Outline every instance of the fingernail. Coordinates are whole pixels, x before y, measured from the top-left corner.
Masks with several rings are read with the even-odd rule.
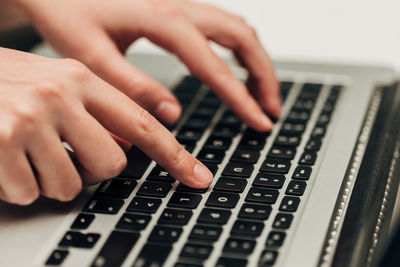
[[[273,126],[273,123],[272,122],[265,114],[261,113],[262,114],[258,114],[256,118],[257,122],[262,125],[262,127],[266,129],[266,130],[270,130]]]
[[[156,112],[156,116],[162,120],[163,120],[168,123],[174,123],[179,117],[181,113],[181,109],[179,105],[170,101],[166,100],[163,100],[157,107]]]
[[[212,174],[203,164],[197,163],[194,168],[194,174],[197,181],[203,184],[208,185],[210,184],[213,178],[213,176]]]

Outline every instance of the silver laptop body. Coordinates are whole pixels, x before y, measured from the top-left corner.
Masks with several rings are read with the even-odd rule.
[[[389,174],[380,178],[380,188],[371,189],[371,183],[357,188],[356,181],[363,179],[360,175],[369,145],[378,140],[371,140],[376,122],[385,99],[385,88],[395,82],[397,75],[390,68],[287,62],[276,62],[277,73],[280,80],[293,83],[285,101],[283,116],[277,122],[262,148],[250,177],[246,178],[247,183],[234,208],[229,208],[231,214],[227,222],[219,227],[223,229],[217,241],[207,244],[213,248],[206,257],[199,261],[195,256],[191,262],[190,253],[203,253],[195,248],[186,248],[193,227],[198,223],[198,219],[217,183],[235,150],[239,145],[247,127],[242,125],[218,167],[214,180],[207,192],[201,194],[201,200],[196,208],[191,209],[192,214],[188,222],[183,226],[178,240],[170,244],[171,248],[162,266],[174,266],[179,262],[187,264],[200,264],[206,266],[216,266],[221,257],[237,260],[238,264],[246,260],[248,266],[343,266],[347,265],[372,266],[376,263],[376,252],[387,237],[399,179],[392,177],[398,168],[395,159],[388,166],[383,158],[380,170],[377,166],[364,180],[375,180],[387,170]],[[60,266],[109,266],[109,258],[100,253],[112,232],[156,164],[152,161],[128,197],[124,198],[118,212],[114,215],[91,212],[87,209],[85,213],[94,214],[95,218],[86,229],[75,230],[70,227],[96,192],[96,186],[87,189],[71,203],[62,203],[42,198],[29,207],[19,207],[0,202],[0,266],[45,266],[50,257],[65,257],[52,253],[56,250],[69,251]],[[322,84],[318,96],[288,170],[274,203],[264,204],[272,208],[267,219],[258,221],[263,227],[256,237],[235,234],[235,238],[255,241],[253,251],[244,256],[234,252],[234,243],[229,251],[226,247],[242,207],[248,201],[255,180],[279,135],[285,122],[305,84]],[[303,159],[309,140],[318,133],[315,129],[334,88],[339,88],[339,93],[319,150],[309,178],[303,181],[306,186],[300,194],[290,194],[288,187],[292,181],[301,181],[293,178],[297,167]],[[169,55],[132,55],[130,59],[134,64],[168,87],[173,88],[188,74],[185,68],[174,58]],[[175,182],[165,198],[161,198],[159,209],[150,215],[151,219],[143,229],[137,232],[139,236],[127,255],[121,259],[122,266],[158,266],[156,261],[152,265],[147,258],[141,259],[142,248],[151,241],[151,233],[163,211],[169,207],[169,201],[179,183]],[[86,234],[99,234],[92,248],[84,248],[66,243],[61,244],[68,231]],[[193,154],[197,155],[205,144],[219,120],[225,113],[226,107],[222,106],[213,118],[210,125],[196,144]],[[366,207],[358,205],[366,193],[374,193],[374,199],[368,198],[371,203],[377,203],[377,207],[371,206],[369,215],[365,212],[354,218],[350,217],[354,210],[363,211]],[[295,212],[287,212],[281,207],[284,196],[293,196],[300,200]],[[276,221],[279,213],[292,214],[292,221],[287,229],[280,228],[279,224],[285,224],[286,217],[280,222]],[[391,159],[398,157],[398,142],[394,140],[387,151]],[[272,232],[281,232],[285,234],[283,244],[274,246]],[[181,127],[200,99],[190,104],[177,128]],[[348,233],[351,228],[361,240],[349,234],[347,240],[342,233]],[[198,94],[203,96],[209,93],[203,84]],[[374,166],[374,156],[369,164],[364,164],[366,168]],[[123,233],[132,233],[129,229],[119,229]],[[393,97],[386,97],[395,101],[398,94],[393,93]],[[388,112],[388,120],[394,120]],[[247,246],[244,242],[236,246]],[[256,198],[258,191],[252,191]],[[155,259],[159,251],[154,251]],[[244,74],[238,69],[238,75]],[[175,129],[174,134],[180,134]]]

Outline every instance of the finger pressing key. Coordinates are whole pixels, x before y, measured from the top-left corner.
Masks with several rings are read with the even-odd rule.
[[[207,40],[201,32],[192,24],[184,19],[181,19],[169,24],[162,23],[162,20],[155,20],[149,23],[148,28],[144,32],[147,38],[159,45],[166,48],[174,53],[183,61],[193,74],[202,80],[212,88],[231,108],[241,119],[255,129],[261,131],[269,131],[272,127],[272,122],[266,115],[256,101],[251,95],[243,83],[234,76],[227,64],[222,61],[214,52],[209,45]],[[165,33],[161,38],[153,29],[161,30]]]
[[[100,79],[93,77],[96,81],[90,84],[96,86],[96,88],[88,88],[84,93],[84,100],[86,109],[106,128],[118,136],[134,144],[169,172],[174,177],[189,186],[196,188],[202,188],[206,187],[211,183],[212,177],[211,173],[201,162],[196,159],[179,144],[171,133],[163,126],[151,115],[123,94]]]

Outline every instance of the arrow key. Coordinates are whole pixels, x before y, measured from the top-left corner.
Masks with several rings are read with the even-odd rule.
[[[141,197],[134,197],[129,205],[127,209],[127,211],[132,212],[151,213],[155,213],[158,209],[162,201],[160,199]]]

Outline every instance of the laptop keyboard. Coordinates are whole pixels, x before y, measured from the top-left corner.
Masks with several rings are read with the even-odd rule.
[[[315,83],[296,84],[301,87],[291,108],[282,121],[269,148],[265,147],[271,133],[260,133],[246,127],[239,118],[196,78],[187,75],[173,91],[181,103],[184,116],[176,125],[169,127],[181,144],[207,166],[216,177],[209,189],[193,189],[178,182],[137,148],[133,147],[127,154],[129,165],[118,177],[101,183],[95,192],[47,260],[46,265],[60,265],[69,254],[73,253],[70,248],[92,249],[102,239],[104,243],[91,264],[96,267],[121,265],[133,249],[140,251],[130,266],[162,266],[168,258],[174,256],[175,266],[201,266],[206,263],[218,266],[245,266],[262,238],[262,252],[257,254],[259,266],[273,266],[280,254],[280,248],[284,243],[304,194],[325,135],[341,89],[341,85],[325,86],[329,92],[325,94],[323,106],[316,113],[315,107],[324,85]],[[99,214],[110,216],[119,216],[115,225],[109,226],[111,233],[86,232]],[[281,82],[281,95],[284,102],[287,98],[295,83]],[[149,226],[150,231],[146,231],[145,244],[137,242]],[[312,129],[307,140],[303,142],[303,136],[307,129]],[[207,261],[214,252],[218,259],[212,263]],[[315,123],[308,125],[312,115],[316,118]],[[224,240],[222,246],[214,246],[219,240]],[[172,251],[178,249],[180,253],[172,255]],[[99,238],[107,233],[106,238]]]

